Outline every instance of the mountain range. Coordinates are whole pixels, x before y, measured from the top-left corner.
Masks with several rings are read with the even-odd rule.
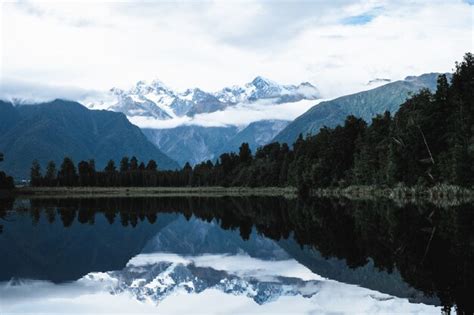
[[[217,92],[209,93],[196,88],[180,92],[173,91],[157,80],[148,83],[141,81],[128,91],[112,88],[111,93],[116,96],[116,102],[110,105],[99,101],[86,105],[90,109],[107,109],[103,110],[89,110],[78,103],[58,100],[33,106],[22,104],[14,105],[7,102],[0,102],[0,151],[5,152],[6,159],[1,166],[9,173],[18,178],[27,178],[32,160],[36,159],[43,165],[49,160],[55,160],[58,164],[66,154],[75,160],[95,158],[98,169],[104,167],[107,160],[111,158],[117,161],[124,155],[136,155],[140,160],[155,159],[161,169],[174,169],[189,162],[193,165],[206,160],[215,160],[224,152],[237,152],[242,142],[248,142],[253,153],[260,146],[275,141],[292,144],[299,135],[316,134],[322,126],[333,127],[343,122],[348,114],[360,117],[369,122],[372,117],[385,111],[395,112],[408,96],[424,88],[435,90],[438,73],[430,73],[419,76],[410,76],[402,80],[388,83],[369,90],[321,102],[294,120],[264,119],[237,125],[207,126],[197,125],[190,122],[170,128],[150,128],[146,126],[135,126],[128,121],[138,117],[164,122],[183,117],[193,118],[197,115],[229,110],[243,105],[275,106],[273,110],[279,110],[280,106],[296,106],[301,102],[316,102],[320,95],[316,87],[307,82],[296,85],[280,85],[270,80],[259,77],[242,86],[227,87]]]
[[[154,159],[160,169],[174,169],[180,167],[177,163],[161,152],[156,146],[149,142],[140,129],[129,122],[124,114],[101,110],[90,110],[76,102],[56,100],[51,102],[32,105],[19,105],[15,106],[11,103],[0,101],[0,152],[5,153],[5,160],[0,167],[18,179],[28,178],[32,162],[35,158],[44,168],[49,160],[55,161],[58,168],[64,157],[69,156],[76,162],[82,160],[95,159],[97,168],[103,169],[109,159],[114,159],[117,165],[123,156],[135,156],[140,160]]]
[[[273,141],[293,143],[300,133],[304,135],[317,133],[322,126],[334,127],[343,122],[348,115],[360,117],[369,122],[373,116],[388,111],[395,113],[401,104],[412,94],[424,88],[435,90],[439,73],[430,73],[419,76],[409,76],[402,80],[391,82],[387,79],[375,79],[367,86],[376,87],[365,91],[321,102],[291,122],[282,120],[261,120],[241,126],[230,125],[217,127],[207,127],[190,124],[180,125],[176,127],[163,129],[155,128],[144,128],[144,133],[159,149],[182,165],[187,162],[195,164],[208,159],[215,160],[222,152],[237,151],[242,142],[248,142],[253,153],[258,147]],[[257,78],[241,87],[235,86],[226,88],[214,93],[208,93],[198,89],[189,89],[182,93],[176,93],[165,87],[161,82],[156,80],[149,84],[141,81],[128,91],[113,89],[114,93],[121,95],[118,102],[110,107],[111,110],[123,112],[132,120],[138,116],[162,120],[167,120],[181,116],[191,116],[223,110],[242,103],[247,104],[266,102],[273,104],[294,103],[304,100],[315,100],[321,97],[318,91],[311,83],[302,83],[298,85],[282,85],[261,77]]]
[[[124,113],[129,117],[135,117],[139,116],[161,120],[166,120],[184,116],[192,117],[197,114],[210,113],[243,103],[251,103],[264,100],[276,104],[295,102],[305,99],[319,99],[320,95],[318,89],[308,82],[304,82],[298,85],[281,85],[268,79],[259,76],[250,82],[242,86],[226,87],[216,92],[207,92],[198,88],[188,89],[183,92],[174,91],[157,79],[150,82],[140,81],[134,86],[128,90],[113,88],[109,90],[116,100],[110,104],[99,101],[89,104],[89,108],[101,108]]]
[[[89,104],[89,108],[100,108],[123,113],[133,122],[141,127],[148,139],[167,155],[178,162],[181,166],[190,161],[192,165],[207,160],[215,160],[221,153],[238,150],[242,142],[248,142],[252,151],[272,140],[289,122],[281,119],[268,119],[237,125],[207,126],[191,123],[169,128],[151,128],[147,125],[142,125],[140,119],[156,121],[170,121],[184,117],[192,118],[200,114],[208,114],[240,106],[251,106],[255,104],[263,106],[285,104],[320,99],[320,94],[317,88],[307,81],[296,85],[282,85],[268,79],[258,76],[252,81],[241,86],[226,87],[216,92],[207,92],[198,88],[188,89],[183,92],[177,92],[169,88],[159,80],[154,80],[150,82],[140,81],[127,91],[113,87],[110,91],[115,102],[107,104],[103,101],[99,101]]]

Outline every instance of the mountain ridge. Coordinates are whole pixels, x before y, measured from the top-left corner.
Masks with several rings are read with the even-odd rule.
[[[284,142],[292,145],[300,133],[304,136],[317,133],[322,126],[333,127],[342,124],[348,115],[353,115],[370,122],[373,117],[386,111],[393,113],[397,111],[402,103],[412,94],[417,92],[422,89],[426,88],[432,91],[436,90],[437,77],[442,73],[428,73],[418,76],[408,76],[403,80],[396,81],[365,91],[339,97],[332,100],[322,102],[314,106],[293,121],[274,138],[273,141]],[[447,74],[449,78],[451,74]]]
[[[130,123],[124,114],[101,110],[90,110],[76,102],[57,99],[51,102],[32,105],[21,105],[13,106],[11,103],[0,101],[0,121],[3,131],[0,135],[0,149],[5,155],[5,160],[2,165],[2,169],[17,178],[27,178],[32,161],[36,158],[44,167],[49,160],[54,160],[58,168],[64,156],[70,156],[74,161],[95,159],[97,168],[103,168],[109,159],[113,159],[117,164],[121,157],[134,155],[141,160],[155,159],[159,167],[165,169],[175,169],[179,165],[164,154],[144,136],[139,127]],[[1,113],[10,113],[5,116]]]

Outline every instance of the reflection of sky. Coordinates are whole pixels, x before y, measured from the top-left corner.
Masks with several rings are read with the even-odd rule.
[[[1,314],[16,313],[68,313],[73,311],[83,313],[151,313],[180,314],[201,313],[205,314],[294,313],[416,313],[430,313],[439,314],[439,309],[421,304],[410,304],[407,300],[393,297],[375,291],[322,278],[289,256],[284,254],[275,242],[253,232],[248,242],[241,241],[237,231],[224,231],[214,222],[209,223],[194,219],[187,221],[181,218],[170,224],[149,241],[141,254],[131,258],[123,269],[109,272],[93,272],[74,282],[62,284],[54,284],[44,281],[12,281],[0,284],[0,310]]]

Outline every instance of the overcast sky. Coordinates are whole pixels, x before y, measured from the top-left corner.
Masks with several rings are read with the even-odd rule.
[[[90,89],[101,90],[115,87],[127,88],[137,81],[158,78],[172,88],[180,90],[190,87],[198,87],[212,91],[228,85],[243,84],[259,74],[284,84],[309,81],[320,89],[324,97],[332,97],[359,90],[370,80],[376,78],[398,79],[427,72],[442,72],[451,71],[456,60],[461,60],[464,53],[473,50],[473,0],[388,1],[380,0],[356,1],[352,0],[312,1],[210,1],[183,1],[66,1],[44,2],[22,1],[0,3],[1,33],[0,78],[3,91],[10,90],[29,95],[54,89],[65,97],[78,98]]]

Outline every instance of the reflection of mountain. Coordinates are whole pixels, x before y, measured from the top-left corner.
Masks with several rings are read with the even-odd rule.
[[[109,223],[103,215],[97,215],[87,224],[72,223],[70,227],[64,228],[57,215],[55,222],[48,222],[48,215],[53,218],[56,211],[55,207],[44,211],[36,209],[31,215],[41,217],[38,222],[32,224],[31,220],[27,213],[18,213],[8,217],[7,226],[0,235],[1,256],[0,261],[0,281],[6,281],[15,278],[41,279],[59,282],[75,280],[92,271],[103,271],[121,269],[131,257],[139,253],[147,241],[151,238],[162,228],[175,219],[175,215],[169,214],[159,215],[156,224],[143,223],[135,227],[123,227],[118,221],[113,224]],[[70,208],[62,208],[61,213],[75,211]]]
[[[92,273],[84,278],[89,281],[96,281],[102,279],[108,279],[112,284],[109,289],[115,294],[123,292],[130,292],[138,301],[149,301],[157,303],[163,300],[171,294],[184,293],[200,293],[209,289],[216,289],[227,294],[247,296],[260,305],[277,299],[282,296],[293,296],[300,295],[304,297],[310,297],[317,293],[320,284],[319,280],[303,280],[299,278],[281,276],[273,270],[274,265],[298,269],[298,264],[292,260],[280,262],[253,259],[247,256],[235,255],[236,256],[206,255],[186,258],[176,255],[138,255],[122,270],[96,274]],[[227,270],[222,270],[222,260],[233,266]],[[250,267],[243,271],[238,269],[242,264]],[[269,271],[263,274],[259,268],[264,268]]]
[[[165,252],[173,253],[188,256],[196,256],[204,254],[221,254],[232,255],[244,253],[252,257],[268,260],[275,260],[290,259],[290,256],[283,250],[272,240],[263,236],[259,236],[254,231],[250,236],[248,240],[243,240],[238,231],[231,231],[222,229],[217,222],[213,221],[208,223],[195,218],[188,221],[182,216],[163,229],[152,238],[143,249],[142,253]]]
[[[346,261],[342,259],[330,258],[323,257],[319,251],[306,247],[302,248],[293,240],[289,239],[280,241],[279,245],[287,251],[289,255],[300,263],[308,268],[313,272],[318,274],[323,277],[346,283],[360,285],[360,286],[399,297],[406,298],[415,303],[425,303],[435,305],[439,305],[439,299],[435,297],[427,297],[422,292],[415,289],[405,282],[398,271],[389,272],[377,269],[374,265],[373,261],[369,261],[366,265],[355,268],[348,267]]]

